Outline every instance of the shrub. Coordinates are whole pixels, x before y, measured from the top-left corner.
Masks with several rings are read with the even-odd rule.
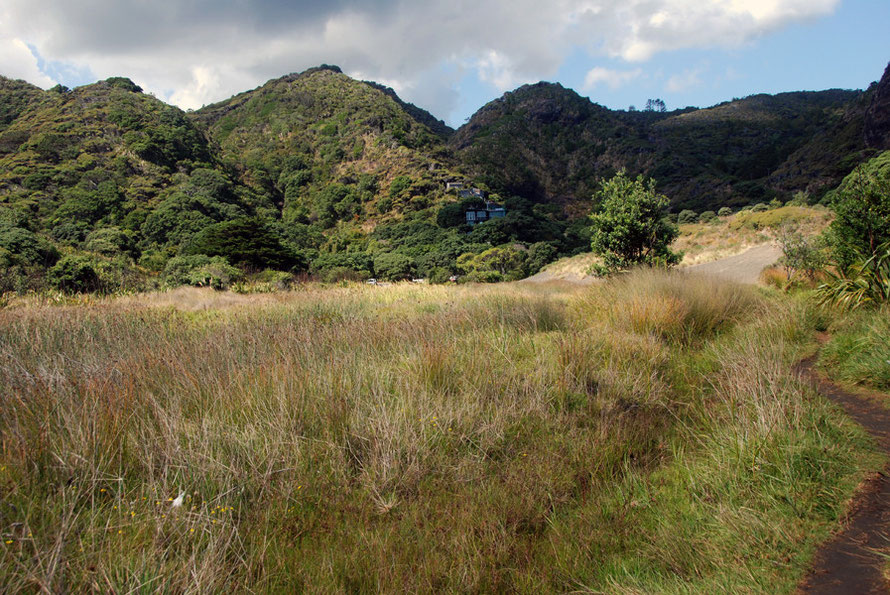
[[[17,264],[27,266],[49,266],[55,263],[59,258],[59,253],[49,242],[30,231],[4,222],[0,222],[0,267],[9,267]]]
[[[216,289],[224,289],[242,276],[240,270],[230,265],[224,257],[219,256],[211,257],[207,255],[200,254],[179,256],[172,258],[168,261],[164,271],[164,281],[169,286],[187,285],[198,286],[207,286]]]
[[[257,218],[241,218],[230,221],[226,221],[210,226],[196,235],[182,251],[187,255],[200,254],[223,257],[229,262],[240,266],[258,269],[267,268],[286,270],[292,269],[305,270],[307,266],[304,257],[282,244],[281,239],[272,229]]]
[[[504,276],[499,272],[491,270],[481,270],[479,271],[473,271],[464,276],[461,277],[461,282],[492,283],[496,283],[504,281]]]
[[[456,264],[458,269],[469,276],[469,280],[489,282],[499,281],[504,279],[511,280],[516,280],[524,277],[527,271],[526,266],[526,252],[519,247],[509,244],[505,244],[484,251],[478,254],[466,253],[458,257]]]
[[[544,242],[536,242],[529,247],[526,263],[527,273],[531,275],[537,273],[545,266],[551,262],[556,258],[558,252],[556,247],[552,243]]]
[[[841,270],[837,275],[833,275],[830,281],[820,286],[817,290],[821,303],[830,303],[845,309],[853,310],[869,306],[880,305],[890,301],[890,242],[876,249],[870,257],[862,259]]]
[[[98,253],[107,256],[115,256],[123,254],[133,257],[136,256],[135,244],[135,240],[132,233],[118,227],[110,226],[100,228],[92,232],[88,235],[84,244],[84,249]]]
[[[677,224],[687,224],[696,222],[699,216],[693,210],[685,209],[680,212],[677,218]]]
[[[414,261],[406,255],[394,252],[378,254],[374,259],[374,271],[377,276],[386,280],[397,281],[411,278],[414,268]]]
[[[873,255],[880,246],[890,241],[890,151],[886,151],[879,156],[860,166],[843,181],[836,191],[832,193],[831,200],[836,216],[830,227],[829,239],[833,258],[842,269],[857,261],[862,261]]]
[[[389,198],[395,200],[403,196],[411,186],[411,179],[407,176],[398,176],[392,180],[389,190]]]
[[[328,283],[334,283],[344,281],[361,281],[369,278],[372,276],[369,270],[358,270],[343,266],[336,266],[334,267],[321,270],[318,274],[321,281]]]
[[[726,217],[731,216],[733,212],[731,208],[726,206],[724,206],[719,209],[717,213],[719,217]]]
[[[810,201],[810,194],[806,191],[797,191],[793,194],[792,198],[785,203],[785,206],[805,206],[809,205]]]
[[[287,272],[267,269],[256,275],[254,280],[260,283],[264,283],[269,284],[275,288],[281,290],[288,289],[294,281],[294,277],[293,274]]]
[[[92,257],[84,255],[68,255],[59,260],[47,273],[47,280],[51,286],[67,293],[81,293],[96,292],[103,289],[98,270],[97,262]]]
[[[369,278],[373,269],[373,262],[370,256],[364,252],[338,252],[336,253],[323,253],[313,260],[311,267],[312,272],[322,275],[323,278],[327,271],[336,269],[340,270],[347,269],[357,274],[356,279]]]
[[[714,222],[717,218],[717,214],[713,211],[710,210],[702,212],[699,216],[699,222],[705,224]]]
[[[441,284],[449,282],[452,275],[452,271],[446,268],[442,267],[434,267],[430,272],[428,278],[429,282],[433,284]]]
[[[804,236],[795,225],[785,224],[780,228],[777,237],[783,254],[780,261],[786,272],[789,282],[795,274],[802,273],[809,281],[814,281],[818,272],[822,270],[827,263],[824,253],[822,239]]]
[[[757,203],[750,209],[754,212],[763,212],[769,210],[769,208],[767,204],[763,203]]]

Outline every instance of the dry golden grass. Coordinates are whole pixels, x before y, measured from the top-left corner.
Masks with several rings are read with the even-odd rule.
[[[581,279],[589,275],[593,266],[597,264],[601,264],[602,259],[592,253],[584,253],[560,259],[544,267],[543,271],[553,278],[558,279],[572,280]]]
[[[777,228],[786,223],[798,225],[803,235],[817,235],[823,231],[831,221],[831,212],[821,207],[784,207],[763,212],[743,211],[727,217],[721,217],[713,223],[699,223],[679,225],[680,235],[671,248],[684,254],[681,266],[688,266],[721,259],[741,253],[753,246],[775,241]]]

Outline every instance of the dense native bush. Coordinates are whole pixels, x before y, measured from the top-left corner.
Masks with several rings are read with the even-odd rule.
[[[99,273],[99,265],[95,258],[85,255],[68,255],[59,260],[47,273],[47,281],[54,287],[63,291],[71,293],[100,292],[104,289]]]
[[[312,261],[310,269],[313,273],[324,275],[325,271],[336,270],[341,271],[350,271],[356,274],[356,278],[367,278],[372,276],[373,270],[373,261],[369,254],[365,252],[341,252],[337,253],[322,253]]]
[[[867,259],[876,252],[881,245],[890,242],[890,151],[886,151],[858,168],[843,180],[840,186],[831,194],[831,204],[836,216],[830,227],[829,240],[833,257],[837,264],[843,269],[857,261]]]
[[[239,280],[242,276],[241,271],[229,263],[225,257],[196,254],[174,257],[168,261],[164,270],[164,282],[169,286],[187,285],[209,287],[216,289],[225,289],[233,282]]]
[[[209,226],[195,235],[183,249],[183,254],[201,254],[225,257],[227,261],[241,267],[257,269],[270,268],[285,270],[304,270],[308,267],[304,258],[294,250],[284,245],[275,230],[257,218],[240,218],[230,221],[226,221]]]
[[[393,252],[378,254],[374,259],[374,271],[377,276],[383,279],[394,281],[398,281],[408,279],[413,276],[415,263],[411,258],[403,254]]]
[[[696,222],[698,220],[698,216],[695,211],[687,209],[681,211],[677,217],[677,224],[687,224]]]
[[[701,213],[698,218],[698,221],[705,224],[714,222],[717,218],[717,214],[713,211],[709,210]]]
[[[24,228],[0,221],[0,267],[10,267],[15,265],[48,267],[55,263],[59,257],[58,251],[47,240]]]

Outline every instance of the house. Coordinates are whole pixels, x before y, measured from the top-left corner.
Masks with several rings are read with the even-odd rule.
[[[462,189],[464,184],[462,181],[447,181],[446,184],[446,192],[453,190],[458,190],[458,191]]]
[[[468,188],[466,189],[458,189],[458,196],[462,199],[472,198],[485,199],[485,193],[481,189],[475,188]]]
[[[491,219],[502,218],[506,216],[506,210],[503,206],[490,202],[486,201],[484,208],[478,206],[467,210],[465,213],[466,219],[466,224],[472,226],[478,223],[482,223]]]

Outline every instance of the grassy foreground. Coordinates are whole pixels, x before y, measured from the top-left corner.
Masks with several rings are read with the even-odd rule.
[[[886,392],[890,392],[890,325],[890,307],[885,306],[879,309],[863,310],[838,319],[832,330],[832,337],[823,350],[820,363],[827,369],[833,378],[849,383],[877,389]]]
[[[744,288],[675,273],[642,272],[593,287],[441,286],[348,287],[256,296],[191,291],[97,302],[87,306],[25,306],[0,311],[0,581],[10,591],[145,591],[482,592],[791,592],[816,544],[825,537],[864,472],[880,463],[865,435],[790,374],[791,365],[805,351],[815,317],[805,306]]]

